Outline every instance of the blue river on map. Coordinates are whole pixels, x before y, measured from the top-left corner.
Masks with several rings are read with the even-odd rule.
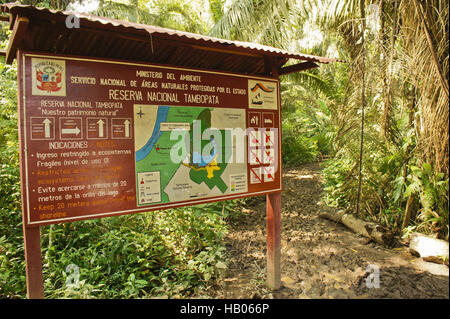
[[[160,130],[161,123],[166,121],[168,116],[169,106],[158,106],[157,116],[152,135],[144,146],[140,149],[136,151],[136,162],[141,161],[149,155],[155,144],[159,139],[162,133]],[[194,150],[193,155],[193,163],[198,165],[200,167],[204,167],[213,161],[216,154],[216,149],[217,147],[215,141],[211,137],[211,142],[213,145],[213,150],[212,154],[206,155],[202,155]]]
[[[214,139],[211,139],[211,143],[213,144],[213,153],[209,155],[202,155],[199,153],[195,151],[193,153],[193,161],[191,161],[195,164],[198,164],[199,167],[205,167],[213,161],[216,154],[216,149],[217,147],[215,142]]]
[[[155,143],[158,141],[162,133],[160,130],[160,126],[161,122],[165,122],[167,119],[169,108],[169,106],[159,106],[158,108],[156,121],[154,127],[154,129],[152,135],[144,146],[136,152],[136,162],[140,161],[147,157],[153,148]]]

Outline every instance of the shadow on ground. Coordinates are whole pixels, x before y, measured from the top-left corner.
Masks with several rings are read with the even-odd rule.
[[[409,254],[406,248],[388,249],[374,243],[370,243],[341,225],[317,217],[324,208],[319,201],[323,190],[319,163],[311,163],[296,168],[284,169],[283,176],[282,213],[282,263],[281,267],[282,288],[272,293],[266,286],[266,238],[265,197],[255,197],[250,204],[239,216],[231,220],[231,231],[226,239],[230,260],[226,276],[220,286],[206,293],[209,297],[218,298],[408,298],[449,298],[448,266],[439,265],[441,275],[432,274],[417,266],[416,258]],[[379,287],[367,288],[366,282],[373,279],[372,269],[379,269]]]

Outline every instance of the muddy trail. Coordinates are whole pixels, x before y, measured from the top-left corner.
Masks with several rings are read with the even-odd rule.
[[[270,291],[266,286],[266,232],[265,197],[256,197],[242,214],[231,221],[231,229],[226,241],[230,257],[228,269],[225,278],[218,287],[211,289],[207,293],[210,298],[334,298],[449,298],[449,270],[447,266],[426,262],[410,254],[407,247],[385,248],[354,233],[344,226],[318,217],[319,213],[325,209],[319,201],[323,190],[320,172],[321,168],[318,162],[284,170],[284,190],[282,196],[281,271],[282,287],[276,291]],[[378,270],[379,276],[372,272]]]

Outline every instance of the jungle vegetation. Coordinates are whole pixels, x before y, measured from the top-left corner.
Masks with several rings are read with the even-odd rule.
[[[365,219],[381,224],[400,237],[414,230],[447,240],[449,236],[449,90],[448,83],[449,61],[449,5],[447,0],[199,0],[108,0],[88,1],[66,0],[27,1],[21,3],[63,10],[84,8],[94,14],[234,40],[255,42],[288,50],[341,59],[346,63],[335,63],[281,78],[283,113],[283,163],[292,166],[320,160],[323,166],[324,193],[322,198],[328,205],[347,209]],[[245,199],[170,210],[49,226],[41,229],[46,297],[144,298],[154,296],[184,297],[201,294],[204,288],[218,280],[226,267],[226,250],[223,240],[231,221],[250,200]],[[16,64],[6,65],[0,56],[0,298],[22,298],[26,295],[21,214],[18,148],[16,87]],[[81,280],[76,288],[64,284],[72,273],[68,267],[71,263],[78,267]],[[6,49],[9,35],[8,23],[1,23],[0,36],[1,48]]]

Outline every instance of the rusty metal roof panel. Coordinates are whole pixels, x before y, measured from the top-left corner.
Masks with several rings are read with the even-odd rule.
[[[55,10],[14,3],[9,3],[1,6],[1,10],[12,15],[11,26],[12,29],[16,15],[28,17],[33,22],[25,49],[64,54],[99,56],[121,59],[133,59],[158,63],[163,63],[206,68],[214,68],[236,72],[252,73],[257,69],[260,74],[264,69],[264,56],[271,56],[277,58],[280,68],[289,58],[306,61],[324,63],[336,62],[336,59],[291,52],[255,43],[228,40],[154,26],[107,18],[85,13]],[[80,19],[80,29],[70,29],[65,26],[65,18],[72,15]],[[198,59],[199,52],[205,59]],[[230,53],[237,55],[229,59]],[[141,38],[127,37],[129,35]]]

